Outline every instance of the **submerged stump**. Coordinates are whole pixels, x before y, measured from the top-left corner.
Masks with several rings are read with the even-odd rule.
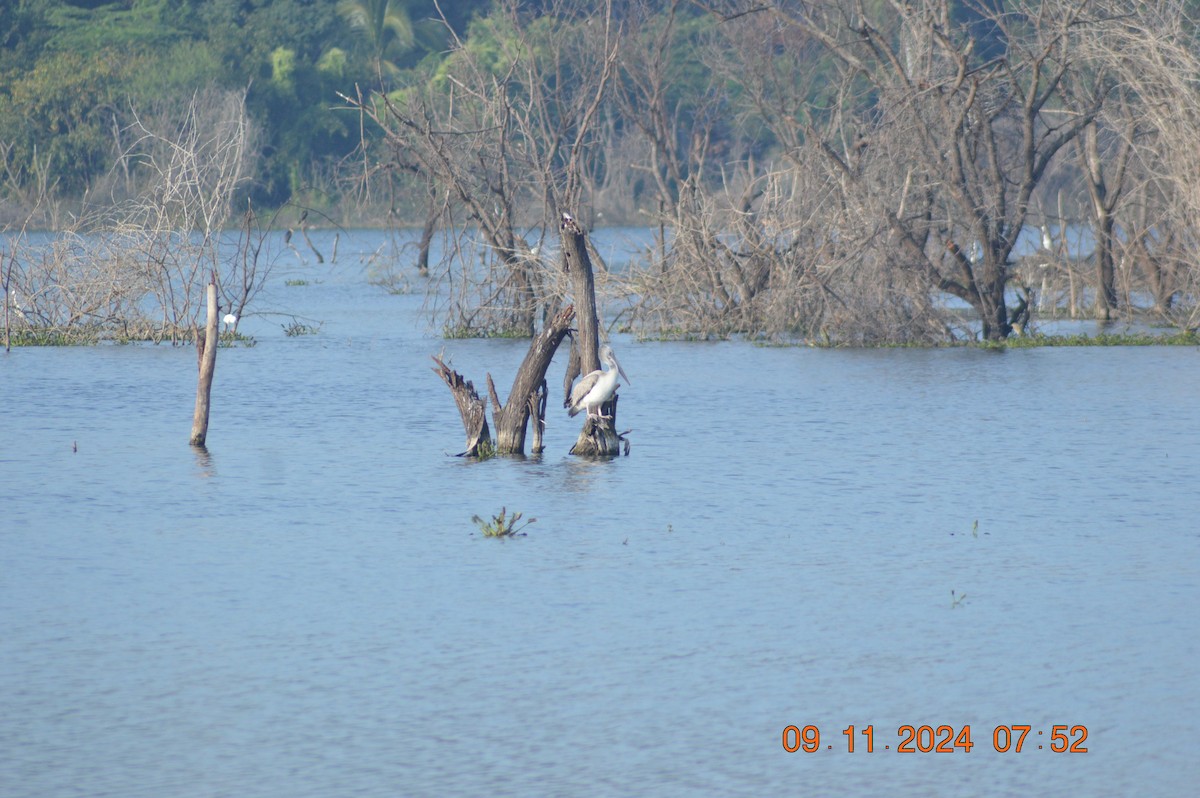
[[[480,456],[482,447],[485,450],[493,446],[486,418],[486,403],[478,394],[473,383],[451,368],[439,356],[435,355],[431,357],[437,365],[433,370],[440,376],[450,389],[455,399],[466,433],[466,449],[457,456]]]
[[[542,432],[544,428],[547,390],[545,376],[557,348],[569,330],[575,311],[573,306],[568,306],[553,317],[547,325],[534,339],[515,377],[506,402],[501,404],[491,374],[487,374],[488,394],[492,402],[496,439],[492,441],[486,419],[486,401],[479,396],[472,383],[437,357],[432,356],[437,365],[434,370],[450,388],[455,398],[467,435],[467,449],[459,456],[479,456],[490,453],[523,455],[527,430],[532,416],[534,425],[533,448],[534,454],[542,452]]]
[[[546,373],[558,347],[571,330],[572,320],[578,323],[572,337],[571,355],[564,384],[567,401],[563,404],[569,408],[572,382],[581,374],[600,370],[599,322],[596,304],[593,270],[585,234],[570,215],[562,215],[562,268],[571,278],[575,303],[556,313],[533,339],[514,380],[506,402],[501,403],[491,373],[487,375],[488,398],[491,402],[495,438],[494,443],[486,420],[487,402],[471,383],[437,356],[433,356],[438,374],[454,395],[466,433],[466,449],[458,456],[485,456],[491,454],[523,454],[530,418],[534,422],[532,448],[535,454],[543,451],[543,433],[548,394]],[[590,456],[615,456],[628,451],[628,441],[616,431],[615,418],[618,398],[610,383],[599,389],[571,454]],[[617,363],[611,354],[605,353],[606,362]],[[602,402],[597,416],[595,402]]]
[[[599,346],[599,322],[596,306],[593,269],[587,250],[585,233],[570,215],[564,213],[561,228],[563,269],[570,276],[577,309],[577,330],[573,337],[572,349],[564,384],[564,408],[569,406],[573,381],[578,377],[600,369]],[[615,393],[601,408],[602,419],[588,415],[570,454],[585,456],[617,456],[626,440],[616,432],[616,412],[618,397]]]

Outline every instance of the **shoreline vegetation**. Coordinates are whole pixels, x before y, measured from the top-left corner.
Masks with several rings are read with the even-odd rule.
[[[250,315],[274,268],[290,251],[335,264],[337,241],[321,252],[309,235],[322,228],[414,229],[413,251],[383,253],[375,265],[383,289],[403,293],[428,283],[428,312],[448,337],[533,337],[569,298],[571,281],[548,256],[563,217],[589,230],[628,224],[654,231],[654,243],[627,266],[609,270],[597,252],[597,288],[612,327],[643,338],[735,338],[838,347],[1188,342],[1200,326],[1200,152],[1192,145],[1200,119],[1200,1],[1051,0],[883,2],[847,16],[838,4],[795,6],[608,0],[502,0],[457,4],[452,17],[422,0],[350,0],[319,10],[298,0],[217,4],[29,0],[0,13],[9,46],[0,55],[0,256],[6,342],[195,341],[207,284],[217,284],[222,317]],[[1057,319],[1090,319],[1103,326],[1088,340],[1057,334]],[[35,227],[57,231],[33,244]]]
[[[5,300],[0,322],[5,347],[155,344],[194,345],[199,329],[199,313],[189,300],[204,279],[217,273],[222,311],[242,319],[282,258],[338,268],[338,241],[350,233],[335,226],[310,224],[303,209],[288,208],[273,215],[268,228],[250,212],[239,229],[183,234],[167,230],[121,228],[84,234],[77,231],[0,233],[0,275],[4,276]],[[1172,319],[1145,302],[1148,293],[1125,283],[1119,312],[1106,320],[1091,317],[1090,257],[1058,262],[1036,251],[1021,264],[1039,277],[1038,289],[1008,290],[1020,310],[1011,333],[1000,340],[983,337],[970,307],[943,296],[937,307],[939,335],[880,337],[858,334],[847,339],[845,330],[766,325],[760,329],[729,324],[667,323],[686,314],[646,316],[664,297],[653,292],[662,275],[653,250],[671,251],[671,230],[665,247],[655,231],[646,230],[655,242],[629,261],[597,273],[598,289],[609,328],[643,341],[742,341],[756,345],[831,348],[912,348],[975,347],[990,349],[1076,346],[1200,346],[1196,327],[1186,325],[1196,311],[1180,302],[1174,308],[1189,315]],[[373,289],[393,293],[428,293],[426,311],[445,338],[529,338],[529,330],[513,325],[478,325],[469,313],[489,313],[485,304],[466,301],[461,294],[438,292],[444,274],[419,274],[414,256],[420,244],[420,228],[395,226],[388,228],[357,227],[391,243],[373,254],[364,279]],[[535,279],[556,287],[549,300],[570,298],[550,257],[533,259]],[[220,346],[254,346],[255,338],[238,333],[236,326],[222,330]],[[463,240],[462,231],[435,231],[445,246]],[[475,271],[475,287],[490,286],[487,271]],[[538,242],[553,251],[558,241],[542,235]],[[478,248],[463,256],[479,264],[483,259]],[[285,279],[284,286],[308,285],[307,279]],[[295,323],[282,325],[285,335],[297,335]],[[317,332],[321,323],[315,319],[302,333]]]

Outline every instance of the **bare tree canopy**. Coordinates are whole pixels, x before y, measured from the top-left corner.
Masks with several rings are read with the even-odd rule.
[[[781,335],[837,344],[929,343],[978,338],[997,340],[1036,327],[1037,315],[1089,313],[1106,320],[1148,311],[1180,327],[1196,327],[1200,160],[1192,141],[1200,116],[1198,27],[1184,0],[989,0],[771,1],[502,0],[470,19],[414,19],[408,45],[437,40],[441,49],[418,61],[376,51],[379,81],[342,87],[340,114],[355,121],[362,147],[327,178],[356,201],[387,200],[391,224],[422,224],[416,270],[428,279],[431,309],[448,335],[534,335],[570,301],[573,288],[555,264],[559,213],[568,208],[586,230],[612,223],[651,228],[657,238],[641,257],[610,272],[593,251],[600,302],[620,303],[621,324],[650,335]],[[142,241],[151,261],[177,257],[161,246],[163,223],[209,235],[242,215],[231,208],[262,150],[242,96],[214,91],[176,129],[157,124],[168,117],[143,108],[112,133],[120,154],[106,184],[122,210],[117,228]],[[10,193],[50,197],[55,176],[40,168],[8,176]],[[179,285],[199,285],[182,272],[165,285],[161,268],[155,290],[163,306],[176,309]],[[224,301],[243,304],[255,281],[220,280]],[[194,257],[171,268],[207,269]],[[5,167],[12,163],[12,145],[0,142]],[[290,74],[280,53],[276,83]],[[169,310],[163,324],[184,322]]]

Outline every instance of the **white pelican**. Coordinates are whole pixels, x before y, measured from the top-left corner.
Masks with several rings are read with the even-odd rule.
[[[227,331],[232,327],[236,326],[238,319],[234,314],[231,313],[224,316],[223,321]]]
[[[586,409],[589,416],[600,418],[610,418],[601,414],[601,406],[612,398],[619,386],[618,375],[630,383],[610,346],[604,345],[600,351],[600,360],[609,366],[608,371],[595,370],[580,379],[572,389],[569,404],[569,415],[574,416],[582,410]]]

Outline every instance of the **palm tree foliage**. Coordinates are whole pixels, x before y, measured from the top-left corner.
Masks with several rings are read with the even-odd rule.
[[[443,44],[445,27],[442,21],[431,18],[421,18],[415,3],[398,0],[339,0],[338,13],[361,38],[365,43],[370,63],[381,78],[394,79],[413,56],[439,48]]]

